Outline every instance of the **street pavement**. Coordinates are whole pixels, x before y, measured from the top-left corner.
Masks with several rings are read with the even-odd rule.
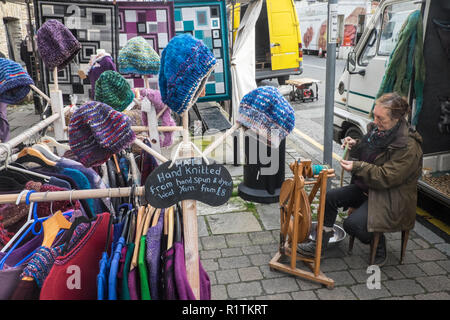
[[[386,234],[388,253],[387,263],[381,269],[379,288],[370,289],[367,283],[371,274],[368,270],[369,247],[355,240],[352,256],[348,252],[348,237],[327,250],[321,261],[321,271],[335,282],[334,289],[329,289],[318,283],[271,269],[268,264],[278,249],[280,223],[278,204],[263,204],[247,202],[234,195],[227,203],[219,207],[210,207],[201,203],[197,205],[198,210],[199,252],[202,264],[210,277],[213,300],[373,300],[378,299],[411,300],[450,300],[450,244],[438,235],[417,221],[413,230],[410,234],[403,264],[399,265],[401,232]],[[288,166],[293,161],[299,158],[311,159],[315,165],[322,162],[322,152],[317,150],[296,135],[292,134],[287,138],[285,172],[287,177],[292,176]],[[39,121],[39,116],[35,115],[32,106],[8,107],[8,116],[10,123],[12,137],[23,131]],[[227,165],[236,186],[243,181],[243,166]],[[332,188],[339,185],[340,168],[333,163],[337,176],[330,181]],[[226,149],[226,159],[230,164],[231,142],[227,140]],[[346,213],[340,213],[336,224],[341,225]],[[318,200],[312,202],[313,213],[317,212]],[[308,269],[300,261],[297,267]],[[350,183],[347,175],[344,180],[344,184]],[[306,107],[296,106],[299,111]],[[307,114],[300,111],[298,115]]]

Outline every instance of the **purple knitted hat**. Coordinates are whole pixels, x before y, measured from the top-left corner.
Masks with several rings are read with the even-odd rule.
[[[130,126],[129,118],[122,113],[103,103],[95,101],[91,101],[77,109],[71,117],[69,124],[69,144],[73,152],[85,167],[97,166],[106,162],[112,155],[117,153],[127,147],[134,141],[136,137]]]
[[[62,70],[78,53],[82,47],[78,40],[73,35],[67,27],[57,20],[51,19],[44,23],[37,32],[37,42],[39,54],[46,65],[52,71],[55,67],[59,70]]]

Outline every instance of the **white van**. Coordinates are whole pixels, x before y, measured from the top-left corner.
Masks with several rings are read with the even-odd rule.
[[[424,168],[429,168],[434,177],[448,177],[450,172],[450,132],[446,132],[450,124],[445,124],[449,116],[446,110],[450,104],[450,73],[449,40],[442,35],[449,30],[440,30],[439,24],[446,26],[450,25],[450,0],[384,0],[379,5],[356,47],[348,56],[346,69],[340,78],[335,91],[334,120],[334,140],[340,144],[342,139],[346,136],[358,138],[366,133],[366,126],[372,119],[370,114],[389,62],[389,58],[396,45],[402,26],[413,11],[420,10],[423,22],[424,46],[423,53],[426,72],[423,93],[423,103],[415,129],[423,136]],[[450,195],[448,191],[443,193],[428,184],[423,178],[419,183],[419,188],[432,190],[433,195],[446,204],[450,204]],[[413,109],[412,114],[415,114],[415,97],[411,85],[408,100]],[[444,189],[450,189],[448,179],[442,182]]]

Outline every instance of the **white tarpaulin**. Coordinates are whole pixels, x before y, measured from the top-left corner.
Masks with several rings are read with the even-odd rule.
[[[256,0],[249,3],[241,22],[236,33],[236,39],[233,47],[233,51],[231,59],[232,91],[232,106],[233,124],[235,122],[238,112],[240,102],[245,94],[257,88],[255,77],[255,26],[261,10],[263,0]]]

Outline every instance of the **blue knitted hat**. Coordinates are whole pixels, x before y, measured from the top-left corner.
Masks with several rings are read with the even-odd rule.
[[[21,65],[16,62],[4,58],[0,58],[0,101],[9,104],[15,104],[21,101],[26,97],[30,90],[29,85],[35,84],[31,78]]]
[[[161,63],[159,75],[159,87],[163,102],[169,106],[172,110],[178,114],[182,114],[186,109],[196,102],[210,74],[213,70],[216,63],[216,59],[211,51],[202,41],[195,38],[189,34],[181,34],[171,39],[167,46],[163,51],[161,55]]]
[[[239,108],[239,113],[237,122],[250,129],[254,132],[268,139],[268,143],[276,147],[293,129],[295,125],[295,117],[294,110],[285,98],[280,93],[277,88],[270,86],[262,86],[246,94],[241,101]]]
[[[119,52],[118,58],[119,72],[123,74],[154,75],[158,74],[160,66],[160,57],[150,45],[143,37],[139,36],[130,39],[126,44]]]

